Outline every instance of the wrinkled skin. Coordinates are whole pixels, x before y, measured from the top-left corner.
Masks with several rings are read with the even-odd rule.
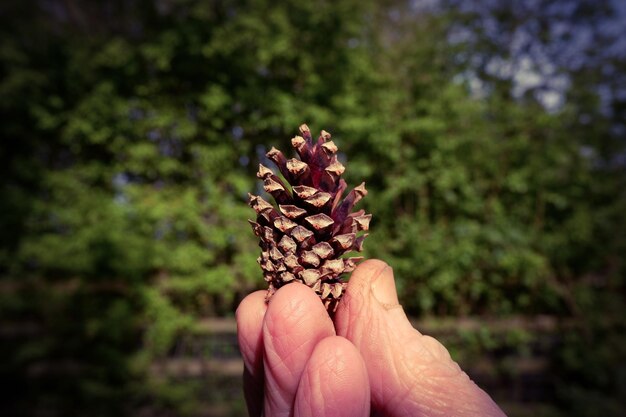
[[[244,299],[237,310],[238,335],[244,362],[244,388],[250,415],[258,417],[306,416],[335,417],[343,416],[366,417],[371,415],[395,417],[408,416],[505,416],[487,394],[474,384],[451,358],[445,347],[432,337],[423,335],[412,327],[398,302],[392,270],[386,263],[376,260],[363,262],[354,272],[332,323],[316,294],[303,284],[295,283],[284,286],[274,295],[268,305],[264,302],[265,291],[255,292]]]

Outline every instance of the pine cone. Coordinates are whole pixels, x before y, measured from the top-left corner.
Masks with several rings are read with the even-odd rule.
[[[353,271],[362,257],[341,258],[344,253],[355,250],[360,252],[367,233],[357,237],[358,232],[368,230],[372,214],[365,214],[364,210],[352,212],[353,206],[367,194],[363,183],[349,192],[345,198],[341,198],[348,185],[341,177],[345,169],[336,156],[337,148],[328,132],[323,131],[315,144],[308,127],[304,124],[300,126],[301,136],[295,136],[291,142],[301,159],[286,159],[282,152],[273,147],[266,155],[275,163],[288,184],[284,182],[268,168],[260,164],[257,177],[263,180],[265,191],[272,195],[278,207],[274,206],[259,196],[249,195],[249,204],[257,213],[256,222],[249,220],[256,236],[260,238],[261,255],[257,260],[263,271],[265,281],[269,284],[266,301],[272,296],[277,289],[288,283],[298,281],[310,286],[319,296],[329,312],[334,312],[347,284],[342,278],[343,274]]]

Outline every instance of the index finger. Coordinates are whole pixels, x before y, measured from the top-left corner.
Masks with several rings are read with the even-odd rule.
[[[263,330],[265,386],[265,398],[264,405],[265,415],[274,417],[291,416],[299,383],[306,365],[318,343],[324,338],[335,335],[335,330],[326,310],[315,292],[305,285],[298,283],[290,283],[277,291],[271,299],[264,319]]]

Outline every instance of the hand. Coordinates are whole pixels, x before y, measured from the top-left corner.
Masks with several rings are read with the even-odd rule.
[[[412,327],[398,302],[392,270],[386,263],[376,260],[369,260],[360,265],[353,274],[332,323],[315,292],[304,285],[295,283],[284,286],[273,296],[268,306],[264,301],[265,291],[258,291],[245,298],[237,310],[238,336],[244,362],[244,389],[250,415],[271,417],[290,416],[308,416],[333,417],[344,416],[365,417],[370,415],[370,409],[376,415],[393,417],[408,416],[501,416],[505,415],[487,394],[474,384],[452,359],[444,346],[430,336],[424,336]]]

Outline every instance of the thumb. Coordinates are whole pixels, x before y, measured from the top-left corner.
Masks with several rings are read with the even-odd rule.
[[[402,376],[407,358],[402,350],[402,346],[411,345],[411,339],[419,334],[410,324],[402,308],[399,304],[392,270],[390,266],[379,260],[366,260],[353,273],[335,315],[335,325],[337,334],[350,340],[361,353],[366,364],[371,391],[372,410],[378,415],[389,416],[396,415],[394,408],[399,403],[392,398],[408,398],[407,385]]]
[[[371,332],[373,326],[385,326],[392,323],[394,332],[399,332],[398,336],[409,336],[418,332],[412,327],[399,302],[392,268],[383,261],[372,259],[364,262],[353,272],[343,298],[339,304],[335,317],[335,326],[339,334],[349,339],[360,339],[364,331]]]
[[[335,315],[335,325],[337,334],[350,340],[360,352],[365,361],[371,388],[372,409],[380,415],[387,416],[411,415],[418,416],[451,415],[468,417],[472,416],[502,416],[503,414],[487,394],[474,384],[452,359],[443,345],[431,337],[422,335],[412,327],[398,301],[392,268],[380,260],[368,260],[360,265],[353,273]]]

